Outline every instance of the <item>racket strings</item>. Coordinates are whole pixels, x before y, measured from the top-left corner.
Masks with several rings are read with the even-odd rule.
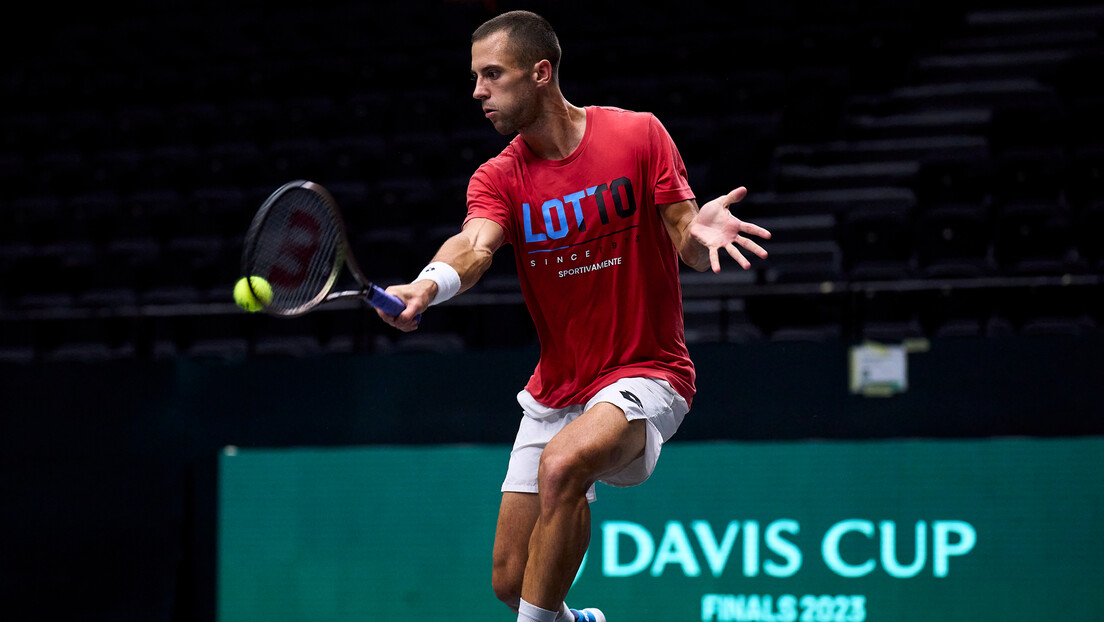
[[[253,246],[252,274],[264,277],[272,285],[273,297],[268,310],[277,313],[291,313],[322,300],[335,281],[343,254],[341,230],[330,207],[323,197],[307,189],[293,188],[280,195],[270,206],[264,222],[257,231]]]

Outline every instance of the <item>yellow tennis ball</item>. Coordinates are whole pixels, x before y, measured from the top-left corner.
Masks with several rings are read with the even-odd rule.
[[[263,278],[256,276],[247,277],[243,277],[237,282],[234,288],[233,295],[236,304],[245,310],[251,312],[255,312],[260,310],[271,302],[273,295],[271,285]]]

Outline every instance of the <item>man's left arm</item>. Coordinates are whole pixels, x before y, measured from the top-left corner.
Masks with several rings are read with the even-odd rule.
[[[745,236],[752,235],[765,240],[771,237],[770,232],[759,226],[736,218],[729,210],[730,206],[742,200],[747,193],[746,188],[740,187],[725,195],[714,199],[699,208],[695,199],[658,206],[665,225],[682,261],[697,271],[703,271],[710,267],[714,273],[720,272],[719,249],[723,248],[744,269],[750,269],[750,263],[739,250],[737,245],[761,258],[767,258],[767,253],[757,242]]]

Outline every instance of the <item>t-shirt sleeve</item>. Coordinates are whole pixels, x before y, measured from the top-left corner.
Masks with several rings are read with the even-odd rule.
[[[649,129],[650,145],[652,152],[652,177],[656,180],[654,189],[655,203],[659,205],[674,203],[694,198],[694,194],[689,184],[686,167],[674,141],[660,121],[653,115],[650,119]]]
[[[476,218],[484,218],[494,221],[502,227],[506,236],[506,242],[512,244],[513,230],[509,213],[509,205],[505,196],[500,193],[494,183],[492,169],[488,165],[484,165],[475,172],[469,181],[466,198],[467,202],[467,213],[464,223]]]

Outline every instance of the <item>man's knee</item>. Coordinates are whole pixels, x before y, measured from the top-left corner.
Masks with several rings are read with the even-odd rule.
[[[584,495],[589,487],[593,482],[593,475],[585,462],[577,452],[556,450],[550,451],[547,447],[541,458],[538,471],[538,482],[542,503],[560,499],[565,496]]]
[[[599,407],[608,407],[609,413],[619,425],[601,425],[598,435],[581,437],[577,433],[569,436],[558,435],[549,442],[542,453],[538,468],[538,485],[543,503],[563,496],[584,494],[593,483],[605,475],[617,471],[643,454],[647,438],[646,422],[641,419],[626,423],[623,419],[623,412],[614,405],[602,403]]]

